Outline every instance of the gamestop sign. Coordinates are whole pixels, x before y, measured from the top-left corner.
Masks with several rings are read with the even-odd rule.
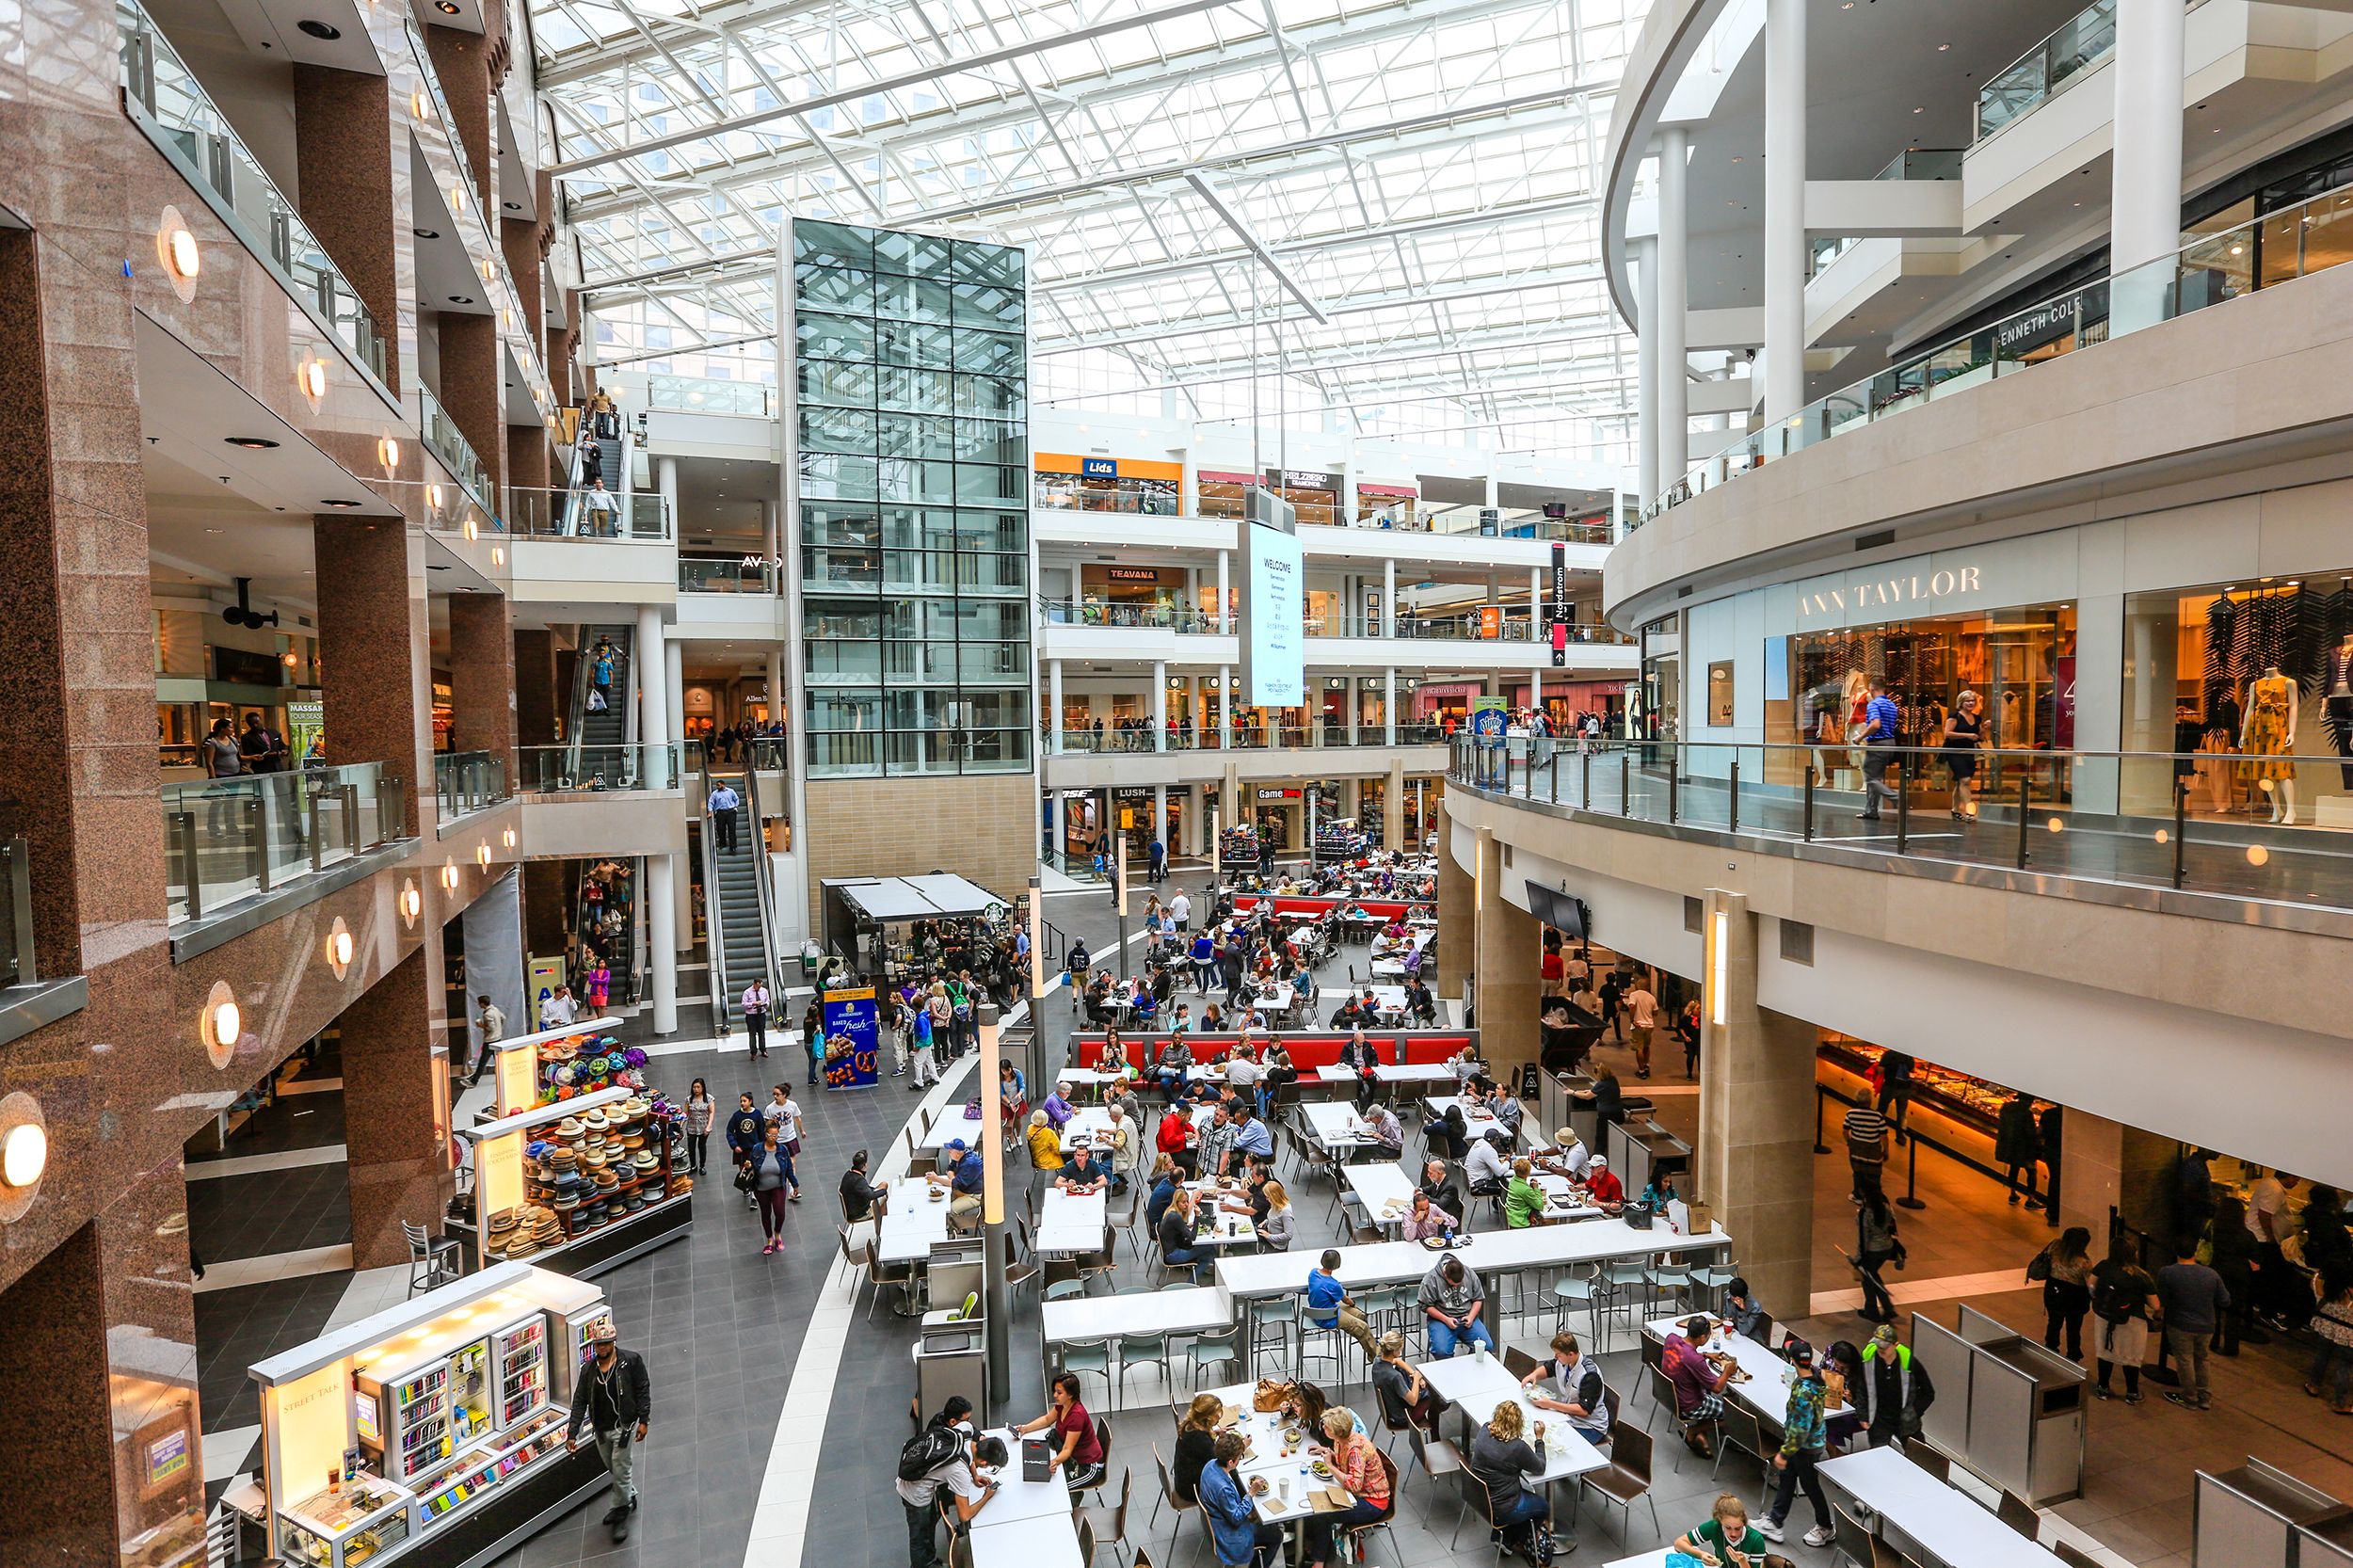
[[[1247,568],[1241,628],[1242,686],[1250,706],[1285,708],[1305,702],[1304,647],[1305,583],[1302,547],[1296,536],[1255,522],[1244,524]]]

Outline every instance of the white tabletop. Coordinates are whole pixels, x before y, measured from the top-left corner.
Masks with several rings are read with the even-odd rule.
[[[1059,1514],[1067,1523],[1073,1500],[1059,1467],[1041,1482],[1023,1480],[1019,1440],[1008,1428],[995,1428],[983,1435],[994,1435],[1005,1443],[1010,1461],[996,1472],[1000,1491],[985,1504],[971,1525],[976,1538],[991,1527],[1050,1519]]]
[[[1251,1478],[1263,1478],[1270,1483],[1266,1496],[1254,1499],[1261,1520],[1288,1525],[1308,1518],[1314,1511],[1303,1501],[1309,1490],[1337,1485],[1337,1480],[1315,1479],[1310,1470],[1309,1441],[1328,1447],[1330,1442],[1322,1433],[1303,1433],[1295,1454],[1285,1456],[1281,1416],[1252,1410],[1255,1385],[1240,1384],[1209,1391],[1217,1395],[1234,1416],[1233,1430],[1243,1435],[1251,1447],[1236,1468],[1247,1494]],[[1289,1480],[1288,1503],[1278,1483]]]
[[[1099,1146],[1099,1141],[1107,1134],[1110,1124],[1108,1110],[1100,1105],[1078,1108],[1061,1130],[1061,1144],[1065,1154],[1082,1142]]]
[[[948,1198],[933,1201],[929,1195],[930,1183],[919,1176],[899,1178],[883,1184],[891,1194],[888,1208],[881,1221],[876,1239],[879,1257],[886,1263],[899,1263],[927,1258],[931,1247],[948,1239]]]
[[[1363,1200],[1368,1218],[1385,1226],[1398,1225],[1408,1214],[1415,1184],[1401,1166],[1389,1163],[1367,1163],[1346,1166],[1343,1175],[1348,1186]],[[1395,1213],[1385,1211],[1392,1202],[1397,1206]]]
[[[1454,1081],[1453,1070],[1443,1063],[1433,1064],[1380,1064],[1375,1067],[1375,1080],[1389,1083],[1450,1083]],[[1358,1076],[1351,1069],[1335,1064],[1325,1064],[1315,1069],[1318,1079],[1326,1083],[1346,1085],[1353,1083]]]
[[[1038,1253],[1062,1255],[1088,1251],[1101,1246],[1106,1222],[1106,1195],[1100,1188],[1091,1194],[1079,1195],[1049,1187],[1044,1195],[1032,1249]]]
[[[1026,1519],[990,1519],[1004,1496],[1002,1492],[975,1518],[969,1536],[971,1568],[1087,1568],[1082,1562],[1068,1497],[1064,1490],[1060,1514],[1048,1513]],[[1049,1483],[1060,1490],[1059,1479]]]
[[[1351,1104],[1341,1101],[1302,1101],[1300,1108],[1319,1142],[1326,1148],[1348,1148],[1361,1146],[1375,1142],[1369,1128]]]
[[[1890,1448],[1878,1448],[1827,1462],[1818,1466],[1818,1474],[1877,1512],[1882,1535],[1890,1526],[1943,1561],[1973,1568],[2059,1568],[2060,1559],[2003,1523],[1996,1515]]]
[[[1049,1344],[1094,1340],[1121,1335],[1203,1332],[1233,1326],[1234,1305],[1226,1291],[1215,1286],[1120,1296],[1075,1296],[1042,1304],[1043,1337]],[[1303,1271],[1294,1284],[1305,1282]]]
[[[1483,1275],[1524,1269],[1613,1260],[1647,1260],[1671,1253],[1712,1250],[1728,1245],[1731,1240],[1719,1225],[1704,1237],[1685,1237],[1659,1227],[1636,1231],[1622,1220],[1599,1219],[1583,1223],[1475,1233],[1455,1254]],[[1417,1281],[1437,1264],[1441,1256],[1417,1242],[1392,1241],[1339,1247],[1342,1262],[1337,1277],[1353,1289]],[[1302,1288],[1296,1259],[1280,1255],[1229,1256],[1215,1264],[1219,1283],[1238,1297],[1274,1295]]]
[[[952,1100],[944,1105],[930,1117],[919,1141],[919,1147],[936,1147],[945,1141],[961,1138],[968,1144],[975,1144],[983,1124],[979,1119],[965,1117],[965,1102]]]
[[[1650,1552],[1621,1560],[1606,1566],[1606,1568],[1664,1568],[1673,1548],[1663,1547]]]
[[[1483,1382],[1475,1383],[1459,1397],[1449,1396],[1465,1419],[1474,1427],[1484,1427],[1503,1402],[1516,1403],[1522,1410],[1524,1438],[1545,1462],[1546,1467],[1536,1479],[1548,1483],[1608,1467],[1609,1461],[1573,1430],[1567,1416],[1559,1412],[1534,1408],[1518,1382],[1505,1374],[1501,1386]],[[1543,1421],[1546,1430],[1543,1440],[1535,1437],[1535,1425]],[[1498,1371],[1502,1370],[1499,1359],[1489,1362]],[[1425,1377],[1430,1376],[1430,1365],[1423,1368]]]
[[[1204,1235],[1196,1229],[1193,1242],[1193,1249],[1208,1248],[1225,1249],[1256,1244],[1257,1235],[1252,1216],[1222,1210],[1214,1211],[1215,1226],[1210,1234]]]
[[[1484,1392],[1494,1399],[1508,1395],[1518,1385],[1498,1356],[1470,1353],[1417,1364],[1426,1382],[1449,1402],[1458,1402],[1474,1394]]]
[[[1795,1372],[1790,1364],[1764,1344],[1734,1332],[1726,1324],[1721,1346],[1712,1341],[1708,1348],[1729,1353],[1740,1369],[1748,1374],[1748,1381],[1728,1384],[1727,1392],[1778,1428],[1785,1422],[1787,1409],[1787,1391]],[[1643,1324],[1646,1334],[1662,1341],[1671,1336],[1680,1336],[1687,1317],[1657,1320]],[[1825,1416],[1847,1414],[1847,1405],[1824,1410]]]

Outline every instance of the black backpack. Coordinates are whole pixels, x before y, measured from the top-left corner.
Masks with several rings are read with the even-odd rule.
[[[928,1427],[904,1445],[898,1465],[898,1476],[901,1480],[911,1482],[920,1480],[936,1469],[960,1456],[964,1446],[962,1433],[952,1426]]]

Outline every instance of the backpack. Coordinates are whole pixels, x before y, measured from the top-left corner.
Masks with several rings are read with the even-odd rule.
[[[2124,1276],[2117,1272],[2109,1272],[2095,1280],[2092,1295],[2092,1311],[2102,1321],[2112,1323],[2121,1323],[2130,1320],[2135,1298],[2124,1287]]]
[[[898,1464],[898,1477],[902,1481],[913,1482],[920,1480],[934,1470],[960,1456],[963,1450],[963,1440],[960,1432],[951,1426],[929,1427],[907,1441],[903,1447]]]

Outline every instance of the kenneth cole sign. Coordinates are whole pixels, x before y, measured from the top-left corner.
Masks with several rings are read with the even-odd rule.
[[[1881,577],[1859,576],[1838,584],[1800,592],[1796,603],[1800,622],[1858,612],[1897,610],[1910,605],[1930,605],[1942,600],[1981,592],[1980,569],[1975,566],[1920,571],[1904,571]]]

